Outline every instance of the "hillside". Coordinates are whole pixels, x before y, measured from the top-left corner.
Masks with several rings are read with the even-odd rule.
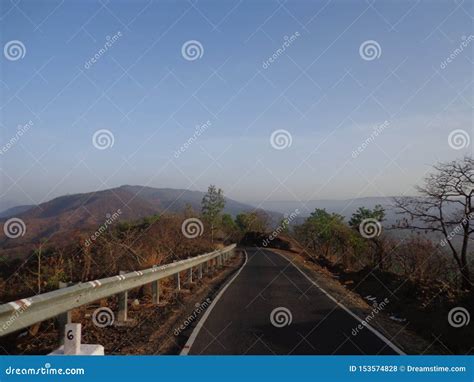
[[[95,229],[100,225],[111,215],[118,212],[120,221],[133,220],[159,213],[175,213],[183,211],[186,205],[192,206],[196,211],[200,211],[203,192],[177,189],[148,187],[124,185],[120,187],[96,192],[68,195],[62,196],[36,206],[20,206],[8,209],[0,214],[0,222],[4,223],[10,217],[21,218],[26,224],[26,234],[13,240],[6,237],[3,230],[0,235],[0,247],[8,252],[20,247],[24,250],[28,250],[29,244],[37,243],[41,240],[51,239],[65,241],[76,232]],[[254,207],[227,198],[224,212],[235,216],[238,212],[254,210]]]

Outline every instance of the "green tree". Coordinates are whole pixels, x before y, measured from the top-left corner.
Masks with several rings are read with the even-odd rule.
[[[249,232],[258,232],[263,233],[267,231],[269,223],[269,217],[264,211],[258,210],[250,212],[241,213],[236,216],[236,224],[239,229],[244,233]]]
[[[225,202],[222,189],[217,189],[214,185],[210,185],[207,192],[204,196],[201,203],[202,207],[202,215],[204,219],[209,225],[211,229],[211,241],[213,242],[215,229],[216,230],[221,222],[221,215],[223,208],[224,210]]]
[[[322,251],[326,257],[327,257],[334,244],[333,240],[337,231],[343,223],[343,216],[334,213],[330,214],[324,209],[315,209],[302,225],[297,228],[297,233],[306,245],[315,251]]]
[[[385,244],[383,239],[380,235],[382,230],[381,224],[385,217],[385,209],[380,205],[376,205],[372,210],[365,207],[361,207],[354,213],[349,221],[349,224],[353,229],[363,233],[364,229],[364,222],[371,221],[372,230],[368,236],[363,236],[374,246],[374,254],[373,263],[374,267],[378,267],[381,269],[385,269]]]
[[[324,209],[315,209],[315,211],[307,218],[303,224],[295,227],[294,231],[296,236],[305,246],[326,259],[331,255],[335,255],[339,259],[341,259],[344,266],[351,266],[354,256],[358,256],[365,246],[363,239],[344,223],[344,217],[338,214],[333,213],[329,213]]]
[[[238,230],[237,226],[232,217],[230,214],[223,214],[221,220],[221,222],[222,228],[228,239],[229,238],[235,239],[238,232]]]
[[[384,208],[380,205],[376,205],[373,210],[371,210],[365,207],[361,207],[354,213],[349,221],[349,225],[354,228],[359,229],[359,226],[363,220],[368,219],[375,219],[380,223],[384,220],[385,216],[385,212]]]

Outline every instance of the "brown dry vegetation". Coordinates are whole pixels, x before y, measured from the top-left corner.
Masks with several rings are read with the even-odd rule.
[[[0,302],[6,302],[57,289],[60,282],[82,282],[118,274],[121,271],[134,271],[208,252],[214,248],[206,233],[194,239],[188,239],[182,235],[180,228],[185,216],[177,215],[153,216],[130,223],[118,221],[89,245],[85,244],[87,239],[94,231],[93,230],[77,232],[69,237],[68,243],[64,244],[52,241],[37,245],[30,251],[26,259],[18,259],[11,261],[4,260],[0,269],[0,285],[6,284],[9,288],[0,288]]]
[[[194,326],[202,316],[203,312],[182,333],[176,333],[176,329],[192,314],[198,304],[202,304],[208,297],[212,299],[221,286],[236,269],[241,265],[243,256],[236,256],[220,270],[215,270],[203,275],[203,279],[199,280],[195,279],[192,284],[187,283],[185,274],[180,275],[183,282],[182,289],[178,294],[175,290],[173,281],[169,279],[163,280],[161,284],[160,305],[153,305],[151,301],[151,289],[149,285],[129,291],[129,323],[125,325],[113,325],[102,328],[95,326],[92,319],[93,312],[100,307],[108,307],[113,311],[117,311],[117,299],[113,297],[73,310],[72,322],[82,324],[83,337],[81,342],[89,344],[100,344],[104,346],[106,354],[127,354],[138,355],[167,354],[179,354]],[[37,332],[29,331],[24,331],[20,334],[14,333],[0,339],[0,354],[47,354],[57,348],[59,336],[57,322],[53,320],[48,320],[40,324]],[[139,305],[133,305],[134,300],[139,300]]]

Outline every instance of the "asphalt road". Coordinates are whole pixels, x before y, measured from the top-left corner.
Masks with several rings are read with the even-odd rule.
[[[224,355],[265,354],[269,355],[306,354],[370,354],[398,354],[390,346],[366,327],[355,336],[350,332],[361,323],[333,301],[308,279],[284,257],[267,250],[247,249],[248,259],[246,264],[238,275],[208,312],[207,318],[203,316],[185,348],[191,354]]]

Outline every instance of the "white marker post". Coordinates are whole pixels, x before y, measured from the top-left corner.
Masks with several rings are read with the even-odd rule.
[[[81,348],[81,324],[70,323],[65,325],[64,349],[64,355],[76,355],[80,354]]]

